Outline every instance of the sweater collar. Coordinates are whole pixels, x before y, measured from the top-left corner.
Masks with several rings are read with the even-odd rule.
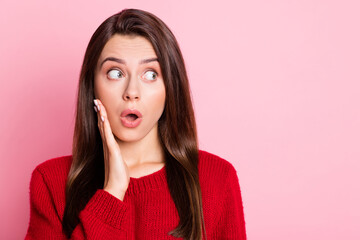
[[[126,192],[126,195],[133,195],[149,191],[153,189],[157,189],[162,188],[167,186],[166,173],[165,164],[161,169],[148,175],[143,176],[139,178],[136,178],[130,177],[130,180],[128,188]]]

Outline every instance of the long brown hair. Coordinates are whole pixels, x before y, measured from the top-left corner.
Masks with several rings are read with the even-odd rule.
[[[91,38],[86,50],[79,79],[75,126],[73,139],[72,154],[73,159],[66,183],[66,202],[62,226],[64,232],[69,239],[76,226],[80,221],[78,215],[98,189],[102,189],[104,181],[104,160],[101,137],[98,129],[96,114],[93,110],[94,88],[94,71],[99,57],[106,42],[115,34],[133,34],[143,36],[151,42],[159,61],[165,85],[166,97],[164,110],[158,122],[158,132],[166,157],[165,166],[169,190],[178,212],[180,220],[178,226],[167,234],[177,237],[199,240],[206,234],[202,206],[202,202],[198,171],[198,146],[195,117],[191,99],[189,84],[183,57],[175,37],[165,23],[153,14],[139,9],[124,9],[124,10],[106,19],[97,29]]]

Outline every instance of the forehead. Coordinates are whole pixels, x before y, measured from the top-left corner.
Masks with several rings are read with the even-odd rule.
[[[105,45],[103,49],[99,59],[100,61],[105,58],[111,56],[113,57],[126,58],[142,59],[148,57],[156,57],[156,54],[149,40],[144,37],[137,35],[126,35],[114,34],[108,41]]]

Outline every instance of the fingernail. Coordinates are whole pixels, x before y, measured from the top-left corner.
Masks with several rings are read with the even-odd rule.
[[[95,112],[97,112],[97,109],[95,105],[94,108]]]
[[[100,106],[98,105],[96,105],[98,110],[100,111]]]
[[[102,115],[101,118],[102,122],[104,122],[104,117]]]
[[[98,106],[97,100],[95,99],[93,100],[95,105]]]

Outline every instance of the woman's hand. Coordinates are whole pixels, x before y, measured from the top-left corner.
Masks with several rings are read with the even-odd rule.
[[[97,113],[98,121],[98,125],[99,129],[102,139],[104,154],[105,177],[104,184],[104,190],[123,201],[124,197],[130,181],[130,178],[128,168],[125,162],[122,157],[120,149],[113,135],[110,124],[108,120],[106,111],[104,106],[99,99],[94,99],[94,108]]]

